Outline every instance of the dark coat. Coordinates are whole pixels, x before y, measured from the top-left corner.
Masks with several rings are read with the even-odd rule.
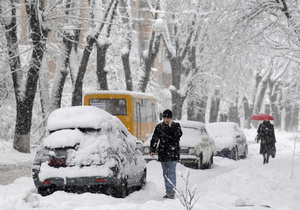
[[[257,129],[258,136],[257,134],[257,139],[261,141],[260,148],[260,154],[265,154],[267,153],[273,155],[271,156],[275,156],[276,149],[275,146],[276,141],[275,137],[274,126],[268,121],[264,121],[264,122],[260,124],[258,130]]]
[[[150,151],[153,152],[157,152],[158,154],[158,161],[162,161],[162,162],[170,160],[172,161],[179,160],[180,157],[179,153],[180,147],[179,143],[181,135],[182,137],[182,132],[181,127],[179,123],[173,122],[172,123],[171,127],[163,122],[160,122],[162,123],[157,124],[154,131],[150,144]]]

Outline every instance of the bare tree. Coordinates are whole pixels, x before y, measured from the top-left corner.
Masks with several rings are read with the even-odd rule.
[[[104,16],[103,21],[95,30],[95,34],[89,34],[86,38],[86,43],[81,60],[77,74],[74,85],[74,87],[72,95],[72,106],[77,106],[82,104],[82,89],[84,76],[86,71],[89,59],[89,58],[94,47],[94,45],[97,41],[103,28],[106,21],[108,20],[109,16],[111,17],[113,13],[116,9],[119,2],[118,0],[112,0],[108,6]]]
[[[159,51],[160,44],[162,35],[161,36],[162,31],[158,31],[161,30],[156,26],[155,28],[156,21],[158,21],[159,15],[158,17],[158,12],[160,8],[160,0],[156,0],[158,1],[155,1],[155,5],[153,9],[151,2],[148,2],[148,5],[151,11],[152,11],[152,15],[154,19],[154,27],[152,27],[151,34],[149,40],[148,47],[142,57],[144,74],[139,84],[139,87],[140,91],[145,92],[146,90],[147,85],[150,79],[150,75],[151,69],[153,66],[154,61]]]
[[[125,45],[124,47],[121,55],[124,71],[125,76],[126,90],[131,91],[133,91],[133,85],[131,72],[130,63],[130,55],[132,43],[132,30],[133,32],[132,24],[131,9],[130,0],[127,0],[123,2],[124,8],[124,12],[121,13],[125,15],[124,16],[122,19],[124,25],[125,23],[126,29]]]
[[[64,9],[65,16],[63,22],[63,30],[62,53],[62,66],[58,65],[58,70],[56,73],[54,82],[52,90],[50,110],[48,111],[50,112],[61,107],[61,103],[63,91],[66,79],[69,73],[72,73],[71,65],[70,62],[72,49],[75,53],[77,50],[80,33],[80,24],[76,25],[70,21],[74,4],[71,0],[67,0],[66,5]]]
[[[181,81],[181,77],[183,70],[183,61],[186,57],[189,50],[192,39],[195,29],[196,18],[196,14],[192,10],[190,6],[191,13],[188,14],[184,13],[184,5],[180,4],[182,3],[177,1],[171,5],[165,5],[167,26],[166,31],[163,36],[164,45],[167,51],[167,56],[170,62],[172,73],[172,86],[170,87],[172,98],[172,109],[174,113],[174,119],[181,119],[182,110],[182,106],[184,101],[186,97],[186,93],[181,93],[181,89],[180,85]],[[185,26],[180,24],[181,20],[182,21],[186,22]],[[194,5],[191,2],[188,6]]]
[[[32,110],[38,82],[39,74],[44,54],[45,46],[49,30],[43,23],[44,16],[41,15],[44,9],[43,1],[31,0],[33,1],[25,1],[26,10],[31,30],[30,36],[32,43],[32,52],[27,74],[23,78],[21,67],[20,56],[18,48],[19,48],[17,33],[17,23],[16,10],[17,2],[10,2],[9,8],[11,21],[1,21],[5,26],[5,34],[7,42],[9,61],[13,79],[17,110],[16,122],[13,147],[20,152],[29,153],[30,151],[30,135],[32,116]]]
[[[105,41],[100,44],[99,42],[96,42],[97,54],[97,64],[96,73],[98,81],[99,86],[101,90],[108,90],[107,72],[105,71],[106,59],[107,51],[109,47],[112,44],[109,42]],[[115,8],[113,10],[109,20],[110,24],[102,31],[103,35],[102,36],[104,37],[99,37],[99,39],[103,39],[108,40],[111,34],[112,24],[112,22],[116,14],[117,4],[115,4]]]

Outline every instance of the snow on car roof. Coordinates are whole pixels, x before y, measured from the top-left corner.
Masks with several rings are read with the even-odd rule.
[[[206,128],[209,135],[213,137],[220,136],[230,136],[234,134],[234,127],[238,125],[237,124],[233,122],[218,122],[216,123],[210,123],[206,124]]]
[[[96,107],[90,106],[75,106],[71,107],[66,107],[58,109],[51,113],[48,118],[47,125],[48,130],[51,131],[70,128],[93,128],[97,129],[103,126],[113,126],[111,125],[107,125],[107,123],[111,124],[116,123],[117,118],[105,111]]]
[[[235,132],[234,127],[239,125],[233,122],[219,122],[217,123],[210,123],[206,124],[206,128],[209,135],[210,136],[214,139],[215,143],[215,147],[216,151],[220,151],[225,148],[229,148],[230,149],[234,146],[235,142]]]
[[[205,127],[204,123],[196,121],[174,121],[180,124],[182,128],[183,127],[198,128],[198,129],[202,127]]]

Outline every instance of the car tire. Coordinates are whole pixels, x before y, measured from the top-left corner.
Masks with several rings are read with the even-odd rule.
[[[141,190],[144,185],[146,184],[147,180],[147,169],[145,168],[142,176],[140,182],[140,186],[139,184],[136,188],[137,191]]]
[[[197,158],[196,169],[203,169],[204,167],[203,163],[203,159],[202,152],[199,156],[198,160]]]
[[[49,187],[39,187],[38,190],[38,194],[42,195],[43,196],[47,196],[55,192],[55,187],[51,186]]]
[[[246,144],[244,151],[244,153],[242,157],[244,159],[248,158],[247,157],[248,151],[248,148]]]
[[[238,160],[238,151],[236,147],[233,147],[231,151],[230,157],[231,158],[229,159]]]
[[[211,155],[210,159],[207,165],[207,169],[209,169],[213,163],[213,155]]]
[[[121,183],[119,184],[121,185],[116,186],[114,190],[114,193],[115,197],[120,198],[124,198],[126,197],[128,192],[127,185],[127,181],[126,179],[122,179]]]
[[[141,180],[141,186],[145,185],[147,181],[147,170],[145,167]]]

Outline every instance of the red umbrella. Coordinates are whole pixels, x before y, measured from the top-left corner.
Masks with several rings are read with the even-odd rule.
[[[249,118],[252,120],[257,120],[268,121],[273,120],[275,119],[271,116],[266,114],[256,114],[258,115],[253,115]]]

